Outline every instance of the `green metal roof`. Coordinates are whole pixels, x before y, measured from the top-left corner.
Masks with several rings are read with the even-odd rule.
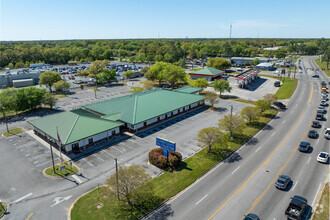
[[[59,135],[63,144],[66,145],[94,135],[123,125],[123,124],[119,122],[102,119],[98,116],[85,110],[80,109],[66,112],[65,112],[40,118],[34,120],[28,121],[28,123],[42,131],[51,137],[57,140],[57,133],[56,126],[58,129]]]
[[[190,72],[193,74],[208,75],[214,75],[214,76],[224,71],[220,70],[219,70],[215,68],[211,67],[207,67],[205,68],[204,68],[200,70],[194,72]]]
[[[174,90],[173,91],[186,93],[193,94],[197,92],[199,92],[203,90],[202,88],[191,87],[189,86],[184,86],[186,87],[182,87]]]
[[[136,93],[134,94],[108,100],[83,106],[85,109],[89,110],[105,115],[105,116],[115,114],[121,113],[119,120],[133,125],[161,115],[166,113],[183,107],[196,102],[203,100],[203,96],[193,94],[189,94],[181,92],[172,91],[164,89],[157,89],[148,91]]]

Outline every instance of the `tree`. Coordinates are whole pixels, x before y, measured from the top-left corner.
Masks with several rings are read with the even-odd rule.
[[[260,60],[257,58],[254,59],[252,64],[255,66],[259,64],[260,64]]]
[[[219,128],[213,127],[208,127],[210,128],[205,128],[199,131],[198,136],[198,145],[202,146],[203,147],[208,147],[208,153],[212,152],[211,151],[211,148],[213,144],[218,143],[224,144],[228,142],[228,136],[219,130]]]
[[[0,109],[1,111],[4,106],[6,108],[4,109],[11,111],[16,109],[15,100],[16,93],[16,89],[12,88],[5,88],[7,89],[3,89],[1,93],[0,91]]]
[[[204,100],[210,103],[213,108],[215,103],[216,104],[219,100],[218,99],[218,95],[214,92],[206,92],[204,98],[206,99]]]
[[[330,57],[330,47],[329,47],[322,56],[322,62],[326,62],[327,67],[327,71],[329,69]]]
[[[244,121],[241,116],[235,115],[225,115],[224,118],[220,119],[218,124],[220,129],[230,133],[230,135],[231,137],[234,132],[238,132],[241,131],[244,124]]]
[[[49,91],[52,92],[52,89],[51,89],[54,84],[59,81],[62,80],[60,73],[56,72],[48,71],[45,72],[40,74],[40,75],[39,85],[44,85],[49,88]]]
[[[263,112],[269,109],[271,105],[268,101],[264,100],[259,100],[255,102],[255,105],[259,108],[261,112]]]
[[[42,102],[42,104],[47,105],[48,105],[52,110],[53,106],[55,106],[58,100],[58,98],[50,93],[51,92],[46,92],[44,95]]]
[[[267,101],[270,105],[275,101],[276,101],[276,96],[273,94],[267,93],[269,94],[267,94],[263,96],[263,100]]]
[[[129,78],[135,74],[136,73],[132,70],[129,70],[125,72],[121,75],[128,77],[127,78],[127,79],[131,79]]]
[[[97,79],[98,83],[102,83],[101,84],[105,83],[109,83],[110,86],[111,81],[117,80],[116,79],[116,71],[113,69],[110,70],[104,70],[104,71],[99,73],[98,75],[97,73]]]
[[[209,83],[205,78],[201,79],[198,79],[194,80],[194,84],[193,82],[194,87],[201,88],[208,88],[206,87],[210,84]]]
[[[109,62],[108,60],[104,60],[100,61],[101,60],[97,60],[92,63],[88,70],[81,71],[76,74],[79,76],[85,77],[89,76],[88,77],[96,79],[97,78],[97,74],[104,71],[106,66]]]
[[[248,106],[244,108],[243,108],[241,112],[240,113],[242,117],[248,121],[249,121],[249,124],[251,124],[251,121],[259,118],[261,113],[259,108],[258,107]]]
[[[156,62],[155,64],[151,66],[149,70],[146,72],[145,76],[148,80],[155,81],[157,80],[159,83],[159,87],[161,84],[161,83],[164,79],[164,72],[166,68],[169,64],[168,64],[164,62]]]
[[[140,76],[143,75],[149,71],[150,67],[146,66],[140,69]]]
[[[213,82],[213,86],[214,90],[220,92],[220,99],[221,97],[221,93],[226,92],[224,91],[230,92],[232,88],[231,86],[230,88],[229,82],[225,80],[216,80]]]
[[[154,82],[149,80],[147,80],[139,82],[144,85],[143,86],[144,90],[152,90],[154,87]]]
[[[132,166],[119,167],[118,172],[118,186],[117,183],[116,174],[112,175],[107,181],[107,185],[114,191],[117,192],[118,189],[119,191],[119,199],[120,201],[123,196],[128,205],[134,206],[135,202],[133,198],[135,194],[139,193],[139,189],[151,180],[151,176],[142,168],[136,165],[130,165]]]
[[[71,85],[70,86],[70,82],[62,80],[59,81],[54,84],[54,87],[57,92],[63,92],[69,89]]]
[[[174,88],[175,84],[179,82],[186,82],[186,73],[184,69],[176,65],[170,65],[168,64],[164,70],[164,77],[166,80],[171,86],[171,88]]]
[[[231,63],[226,59],[222,58],[209,58],[207,62],[206,66],[215,68],[221,70],[223,70],[231,67]]]

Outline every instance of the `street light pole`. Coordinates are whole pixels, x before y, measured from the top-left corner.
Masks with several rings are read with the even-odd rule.
[[[5,114],[5,107],[2,107],[3,111],[3,115],[5,120],[7,131],[9,134],[8,123],[7,118]]]
[[[97,84],[97,69],[95,69],[95,86],[94,90],[95,100],[97,98],[96,94]]]
[[[53,168],[54,174],[56,173],[54,161],[53,153],[52,149],[52,145],[50,144],[51,155],[52,159]]]
[[[116,174],[117,188],[117,195],[118,201],[120,199],[119,196],[119,184],[118,173],[118,169],[117,158],[114,158],[115,162],[116,170]]]

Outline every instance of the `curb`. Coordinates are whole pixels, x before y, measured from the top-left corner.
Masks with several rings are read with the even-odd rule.
[[[45,168],[42,173],[43,176],[50,179],[62,179],[63,177],[61,176],[52,176],[45,173],[45,171],[50,167],[46,168]],[[64,177],[69,177],[73,175],[74,175],[80,171],[80,168],[75,165],[74,165],[77,169],[77,171],[69,175],[65,176]]]

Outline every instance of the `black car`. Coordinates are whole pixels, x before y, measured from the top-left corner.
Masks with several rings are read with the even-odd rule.
[[[313,121],[312,123],[312,127],[315,128],[319,128],[320,127],[320,123],[317,121]]]
[[[273,104],[281,109],[285,109],[286,108],[286,104],[285,106],[282,102],[276,101],[277,102],[273,102]]]
[[[308,137],[311,138],[317,138],[318,135],[316,131],[314,130],[310,130],[308,134]]]
[[[292,179],[288,176],[284,175],[280,175],[275,183],[275,187],[279,189],[285,190],[290,182],[291,180]]]
[[[257,215],[250,213],[249,214],[245,216],[244,220],[260,220],[260,219]]]
[[[302,141],[299,146],[298,149],[299,151],[306,152],[309,150],[310,144],[309,142]]]
[[[275,87],[280,87],[281,86],[281,82],[279,81],[275,81],[274,84]]]
[[[323,120],[323,114],[321,113],[317,113],[315,119],[318,120]]]

